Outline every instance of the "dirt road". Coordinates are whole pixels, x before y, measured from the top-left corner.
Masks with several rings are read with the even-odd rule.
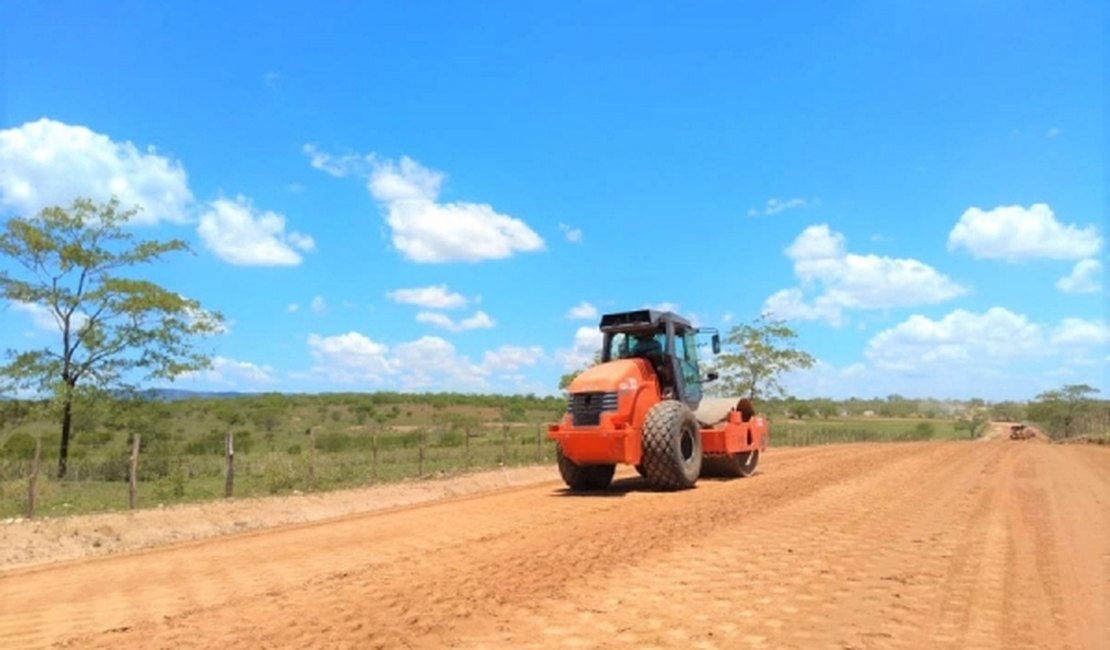
[[[756,477],[733,481],[702,480],[695,491],[668,494],[647,491],[638,478],[623,475],[607,495],[571,496],[551,481],[494,492],[124,554],[0,572],[0,647],[91,647],[672,648],[1110,648],[1110,449],[1000,441],[996,442],[849,445],[768,452]]]

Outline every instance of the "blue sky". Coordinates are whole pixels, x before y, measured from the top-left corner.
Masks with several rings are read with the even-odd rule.
[[[216,356],[213,370],[177,382],[192,389],[308,391],[431,390],[552,393],[560,375],[593,355],[598,313],[650,306],[673,307],[704,325],[726,329],[768,311],[788,320],[819,364],[785,382],[797,395],[1025,398],[1066,383],[1090,383],[1110,393],[1106,208],[1106,11],[1104,3],[906,2],[792,3],[756,8],[737,3],[439,2],[387,3],[115,3],[7,3],[0,31],[0,219],[86,195],[141,205],[140,236],[184,238],[196,251],[151,270],[154,279],[225,314],[229,330],[203,343]],[[53,340],[31,307],[9,304],[0,309],[3,347],[37,347]]]

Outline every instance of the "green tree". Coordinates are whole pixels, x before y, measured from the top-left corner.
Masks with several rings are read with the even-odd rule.
[[[47,207],[31,218],[11,218],[0,230],[0,253],[11,262],[11,270],[0,269],[0,296],[11,302],[26,305],[41,312],[56,325],[59,337],[54,346],[22,351],[8,350],[8,363],[0,368],[0,375],[18,386],[54,394],[61,420],[58,477],[65,477],[71,433],[74,401],[80,384],[104,389],[126,388],[134,378],[171,380],[184,373],[209,367],[209,358],[193,349],[191,338],[220,331],[223,316],[203,310],[199,303],[151,282],[122,274],[125,270],[161,259],[165,254],[189,250],[182,240],[139,241],[123,229],[137,210],[121,210],[117,200],[99,204],[87,199],[76,199],[70,208]]]
[[[728,348],[718,356],[717,365],[720,378],[716,391],[726,394],[741,394],[753,399],[758,395],[769,397],[784,395],[784,391],[779,383],[779,377],[785,372],[812,367],[815,361],[811,355],[793,346],[798,334],[783,322],[764,315],[751,323],[733,327],[725,339]]]
[[[840,415],[840,408],[833,400],[826,398],[820,398],[812,401],[812,405],[814,410],[817,415],[824,419]]]
[[[583,372],[590,367],[595,366],[601,363],[601,352],[599,351],[594,354],[592,362],[583,367],[564,374],[560,378],[558,388],[562,391],[567,391],[572,382]]]
[[[1031,419],[1045,423],[1055,428],[1061,428],[1064,438],[1070,437],[1072,433],[1072,426],[1078,416],[1086,410],[1095,394],[1100,393],[1099,389],[1086,384],[1070,384],[1058,389],[1043,392],[1036,397],[1038,401],[1028,407],[1028,414]]]
[[[967,430],[970,438],[974,439],[979,437],[989,421],[988,418],[981,409],[973,407],[965,411],[961,416],[957,418],[954,424],[955,431]]]

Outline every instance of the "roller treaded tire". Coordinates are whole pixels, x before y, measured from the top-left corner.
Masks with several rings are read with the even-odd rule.
[[[713,456],[705,458],[703,462],[702,476],[727,477],[734,478],[751,476],[755,471],[759,458],[759,449],[745,452],[739,452],[726,456]]]
[[[688,489],[694,486],[700,474],[702,463],[702,446],[699,426],[693,412],[683,403],[673,400],[665,400],[655,405],[648,413],[643,426],[643,442],[642,463],[645,479],[656,488],[668,490]]]
[[[603,490],[609,487],[615,471],[615,465],[611,464],[603,465],[578,465],[564,455],[560,446],[556,446],[556,453],[558,468],[561,476],[570,490],[575,491],[590,491]]]

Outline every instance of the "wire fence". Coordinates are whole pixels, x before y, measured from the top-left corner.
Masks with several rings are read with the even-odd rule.
[[[188,454],[159,452],[156,448],[144,454],[137,443],[124,453],[103,457],[70,460],[65,479],[54,478],[52,459],[45,456],[0,460],[0,514],[2,518],[113,510],[226,498],[301,493],[448,475],[499,467],[554,462],[556,446],[547,438],[545,425],[508,425],[454,431],[418,430],[399,435],[391,432],[342,439],[309,431],[303,445],[294,445],[283,451],[253,448],[243,452],[235,449],[235,434],[228,431],[222,453]]]

